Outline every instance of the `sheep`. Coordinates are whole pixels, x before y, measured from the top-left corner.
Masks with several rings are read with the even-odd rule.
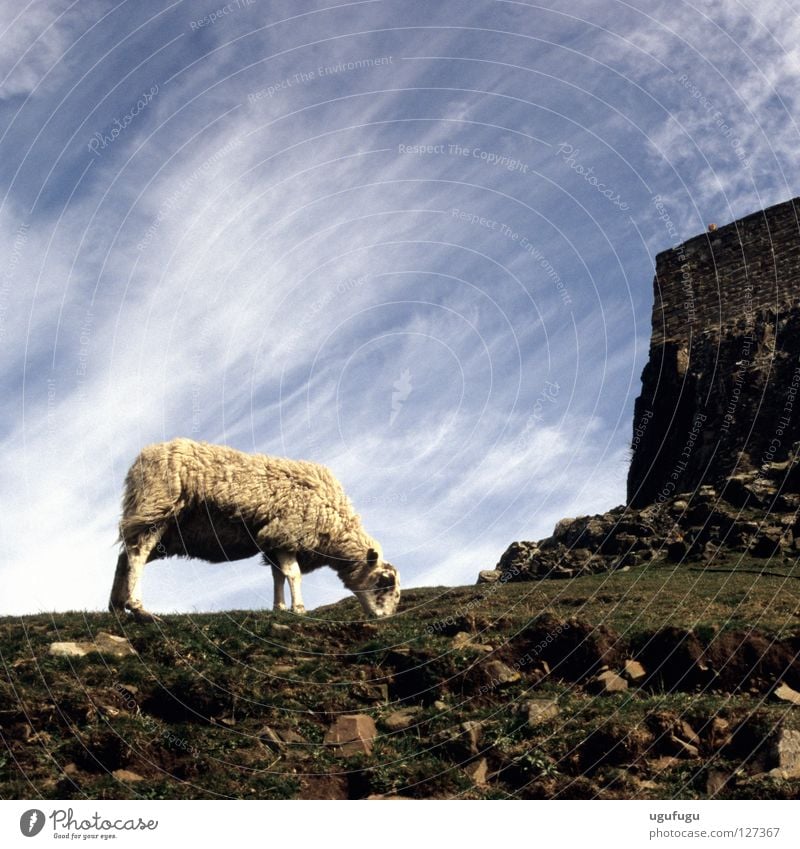
[[[367,615],[381,617],[394,614],[400,599],[399,577],[395,567],[382,559],[381,546],[366,533],[342,487],[328,468],[315,463],[241,452],[229,447],[180,438],[144,447],[127,473],[119,529],[120,552],[109,603],[111,612],[129,611],[140,622],[157,619],[143,608],[140,584],[145,563],[173,555],[194,557],[217,563],[261,554],[265,565],[271,566],[274,585],[274,609],[285,610],[284,585],[288,579],[292,613],[305,613],[301,592],[301,576],[324,565],[332,566],[346,587],[355,593]]]

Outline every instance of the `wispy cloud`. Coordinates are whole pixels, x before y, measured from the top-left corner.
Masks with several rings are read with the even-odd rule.
[[[606,509],[622,501],[632,405],[647,349],[653,252],[671,243],[651,200],[656,192],[666,198],[685,238],[703,228],[710,214],[721,221],[788,195],[798,93],[795,24],[769,31],[779,8],[715,7],[713,15],[664,3],[619,17],[619,5],[588,3],[562,11],[504,3],[447,2],[439,4],[250,4],[212,21],[204,4],[33,3],[8,20],[0,41],[0,182],[2,449],[0,538],[3,612],[104,606],[113,572],[120,489],[126,468],[143,444],[180,435],[328,463],[342,480],[369,528],[401,569],[404,584],[470,582],[515,539],[546,535],[560,516]],[[225,567],[193,563],[148,565],[144,596],[155,610],[267,606],[269,575],[250,560]],[[730,140],[681,75],[712,101],[739,138],[751,167],[743,169]],[[331,572],[308,579],[311,605],[344,593]],[[563,143],[580,153],[566,162]]]

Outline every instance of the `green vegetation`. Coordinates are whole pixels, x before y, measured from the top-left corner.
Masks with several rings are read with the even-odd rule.
[[[724,574],[653,565],[647,568],[561,581],[406,590],[399,615],[388,621],[363,622],[354,599],[320,609],[303,618],[263,611],[167,616],[161,624],[139,624],[104,613],[64,613],[0,619],[0,650],[4,673],[0,681],[0,798],[360,798],[374,795],[439,798],[745,798],[797,797],[800,780],[770,776],[777,734],[800,726],[799,707],[776,700],[771,692],[780,680],[800,689],[800,588],[797,580],[738,572]],[[341,714],[368,714],[380,732],[371,754],[346,755],[323,740],[329,727]],[[50,656],[53,641],[91,641],[100,630],[128,638],[138,654],[122,658],[96,654],[74,658]],[[641,660],[648,676],[622,692],[599,694],[594,680],[604,666],[619,671],[631,656]],[[556,699],[559,713],[536,724],[528,723],[527,701]],[[393,715],[405,707],[417,708],[403,728]]]

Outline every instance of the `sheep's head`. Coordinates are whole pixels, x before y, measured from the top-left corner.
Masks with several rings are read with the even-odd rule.
[[[393,565],[381,559],[379,555],[374,549],[370,549],[367,555],[367,564],[369,568],[366,587],[357,593],[360,602],[364,610],[368,615],[379,618],[392,615],[396,611],[400,598],[399,574]]]

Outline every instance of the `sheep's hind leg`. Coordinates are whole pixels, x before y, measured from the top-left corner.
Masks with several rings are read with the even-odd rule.
[[[127,553],[128,567],[126,576],[127,580],[125,591],[125,606],[137,620],[142,622],[155,621],[161,621],[158,617],[145,610],[142,603],[141,586],[141,579],[144,567],[160,540],[164,529],[154,529],[137,540],[136,544],[128,547]]]
[[[274,598],[273,609],[281,611],[286,609],[284,590],[284,586],[286,577],[279,567],[270,563],[273,578],[274,588]]]
[[[292,604],[291,611],[297,614],[302,614],[306,613],[301,594],[301,584],[302,574],[295,554],[287,551],[279,551],[275,553],[275,558],[278,563],[278,571],[288,580]],[[280,583],[281,598],[283,595],[283,583]]]
[[[123,549],[119,556],[117,564],[108,607],[110,612],[124,612],[127,599],[127,594],[129,565],[127,552]]]

